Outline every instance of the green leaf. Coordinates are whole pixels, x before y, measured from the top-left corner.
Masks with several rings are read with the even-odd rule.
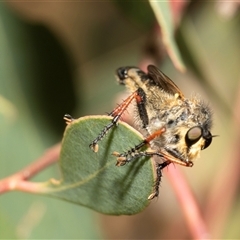
[[[172,15],[169,2],[167,1],[153,1],[149,0],[149,2],[152,8],[159,25],[161,28],[163,42],[165,45],[168,53],[175,67],[181,71],[185,71],[185,67],[175,40],[174,33],[175,35],[175,29],[172,17]]]
[[[116,166],[116,158],[112,154],[114,151],[121,152],[128,150],[135,145],[142,141],[141,135],[135,130],[128,125],[120,122],[118,126],[108,132],[108,133],[99,144],[99,148],[98,152],[94,152],[89,148],[89,144],[94,140],[101,131],[112,119],[106,116],[89,116],[75,120],[67,126],[63,139],[60,157],[60,166],[62,173],[62,180],[59,182],[51,181],[47,187],[48,194],[78,204],[85,206],[102,213],[115,215],[119,215],[123,214],[128,215],[135,214],[143,210],[149,203],[148,197],[152,191],[154,179],[152,164],[149,158],[143,158],[137,159],[121,167]]]

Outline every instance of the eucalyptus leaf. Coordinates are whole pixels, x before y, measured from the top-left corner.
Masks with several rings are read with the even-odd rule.
[[[163,38],[163,42],[165,45],[169,55],[173,63],[177,69],[181,71],[185,71],[185,66],[184,64],[174,36],[175,32],[175,28],[173,20],[169,1],[151,1],[149,0],[149,1],[158,23],[161,28],[162,38]]]
[[[60,167],[62,174],[62,180],[58,182],[56,181],[50,181],[47,187],[48,193],[52,196],[58,197],[71,202],[85,206],[102,213],[114,215],[119,215],[123,214],[128,215],[135,214],[143,210],[149,203],[148,197],[151,193],[153,189],[154,178],[152,162],[147,158],[140,158],[120,167],[116,167],[116,158],[111,154],[115,151],[124,152],[140,142],[142,138],[140,134],[126,123],[120,122],[117,127],[109,131],[105,137],[99,143],[99,148],[98,152],[94,152],[89,148],[89,144],[94,140],[101,131],[112,119],[106,116],[89,116],[75,120],[68,125],[64,134],[60,158]]]

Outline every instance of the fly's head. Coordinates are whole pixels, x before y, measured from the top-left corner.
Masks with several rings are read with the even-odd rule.
[[[198,156],[200,151],[205,149],[210,146],[210,145],[212,141],[212,137],[213,137],[211,133],[206,127],[202,126],[196,126],[191,128],[187,131],[187,132],[185,136],[185,142],[187,146],[187,150],[188,156],[190,159],[193,159]]]
[[[187,150],[189,157],[193,159],[198,156],[200,151],[205,149],[210,146],[213,137],[211,133],[212,123],[212,114],[211,109],[207,106],[201,101],[198,101],[198,105],[197,105],[196,109],[194,109],[192,118],[193,120],[196,125],[190,128],[186,133],[185,137],[185,141],[187,146]]]

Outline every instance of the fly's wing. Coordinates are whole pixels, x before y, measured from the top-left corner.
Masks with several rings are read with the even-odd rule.
[[[157,68],[155,66],[151,65],[149,65],[148,68],[148,74],[151,79],[153,82],[153,84],[164,90],[166,92],[173,95],[178,94],[181,99],[185,98],[184,97],[184,96],[180,90],[174,82],[163,73]]]

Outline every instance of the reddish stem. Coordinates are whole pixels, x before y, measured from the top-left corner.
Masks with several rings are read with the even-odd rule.
[[[8,191],[14,190],[18,190],[30,192],[36,192],[36,183],[32,183],[25,180],[27,180],[36,175],[36,174],[57,161],[59,157],[61,145],[57,144],[48,150],[39,158],[34,162],[28,166],[16,173],[8,177],[1,180],[0,183],[0,194],[1,194]]]
[[[224,230],[224,226],[226,226],[227,217],[230,212],[235,197],[237,193],[240,179],[240,154],[239,149],[240,133],[239,129],[240,117],[239,111],[240,107],[240,85],[239,85],[236,104],[234,109],[233,118],[233,129],[236,129],[236,134],[233,141],[233,144],[224,159],[227,159],[221,167],[221,168],[214,180],[208,199],[205,209],[205,217],[209,225],[215,234],[214,237],[221,237]],[[230,156],[228,155],[230,151]]]
[[[172,164],[173,165],[170,165],[165,173],[169,179],[177,198],[182,210],[185,217],[186,222],[193,239],[205,239],[210,237],[210,235],[206,225],[195,197],[192,192],[190,187],[183,174]]]

